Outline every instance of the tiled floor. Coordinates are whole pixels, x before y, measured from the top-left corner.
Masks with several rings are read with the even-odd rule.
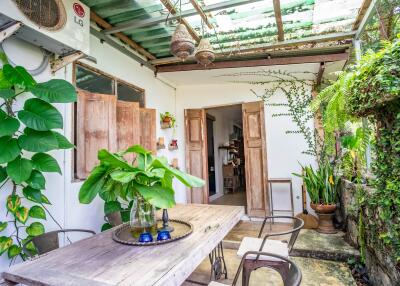
[[[211,202],[210,203],[210,204],[221,205],[229,205],[242,206],[246,206],[246,195],[245,191],[237,191],[237,192],[225,194],[222,196]]]

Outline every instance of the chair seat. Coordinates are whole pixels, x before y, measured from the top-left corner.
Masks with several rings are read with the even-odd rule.
[[[229,286],[226,284],[220,283],[215,281],[211,281],[208,285],[209,286]]]
[[[267,239],[261,252],[266,252],[276,254],[288,258],[289,254],[288,248],[288,244],[284,242],[277,240],[271,240]],[[248,237],[244,237],[237,252],[238,257],[243,257],[244,254],[249,251],[259,251],[263,240],[262,238]],[[277,261],[282,261],[277,258],[264,256],[259,257],[260,260]],[[255,259],[257,255],[249,255],[248,258],[251,259]]]

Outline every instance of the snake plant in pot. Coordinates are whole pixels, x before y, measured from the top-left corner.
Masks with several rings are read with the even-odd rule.
[[[337,190],[339,183],[339,177],[335,175],[333,166],[328,162],[320,162],[318,169],[314,170],[312,166],[302,166],[302,174],[293,174],[299,177],[301,177],[311,200],[311,208],[315,210],[319,218],[319,223],[317,231],[324,233],[337,233],[333,225],[333,215],[336,209],[337,194]]]
[[[131,223],[132,233],[135,238],[143,232],[156,232],[156,227],[155,208],[166,209],[173,207],[175,204],[173,185],[173,179],[176,178],[188,187],[199,187],[203,186],[205,182],[198,178],[178,170],[169,166],[166,158],[154,157],[151,152],[138,145],[134,145],[125,150],[114,154],[104,149],[100,150],[98,153],[99,164],[94,168],[89,176],[82,186],[79,193],[79,202],[86,204],[91,203],[98,194],[105,202],[105,209],[110,209],[117,210],[121,208],[121,203],[127,204],[131,209]],[[124,156],[130,153],[134,153],[135,160],[131,163],[128,163]]]

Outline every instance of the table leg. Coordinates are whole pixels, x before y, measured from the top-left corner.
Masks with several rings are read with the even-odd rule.
[[[226,264],[224,256],[223,246],[221,241],[218,245],[209,255],[210,262],[211,266],[210,280],[213,281],[221,279],[223,276],[226,280],[228,276]]]

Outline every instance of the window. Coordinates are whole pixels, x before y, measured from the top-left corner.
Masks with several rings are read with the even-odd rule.
[[[118,81],[117,84],[117,92],[118,100],[121,100],[131,102],[139,102],[139,106],[142,108],[145,107],[144,93],[143,90],[141,90],[125,83]]]
[[[76,65],[76,86],[81,89],[84,90],[95,93],[107,94],[114,95],[114,86],[115,84],[114,79],[111,78],[92,71],[80,65]]]

